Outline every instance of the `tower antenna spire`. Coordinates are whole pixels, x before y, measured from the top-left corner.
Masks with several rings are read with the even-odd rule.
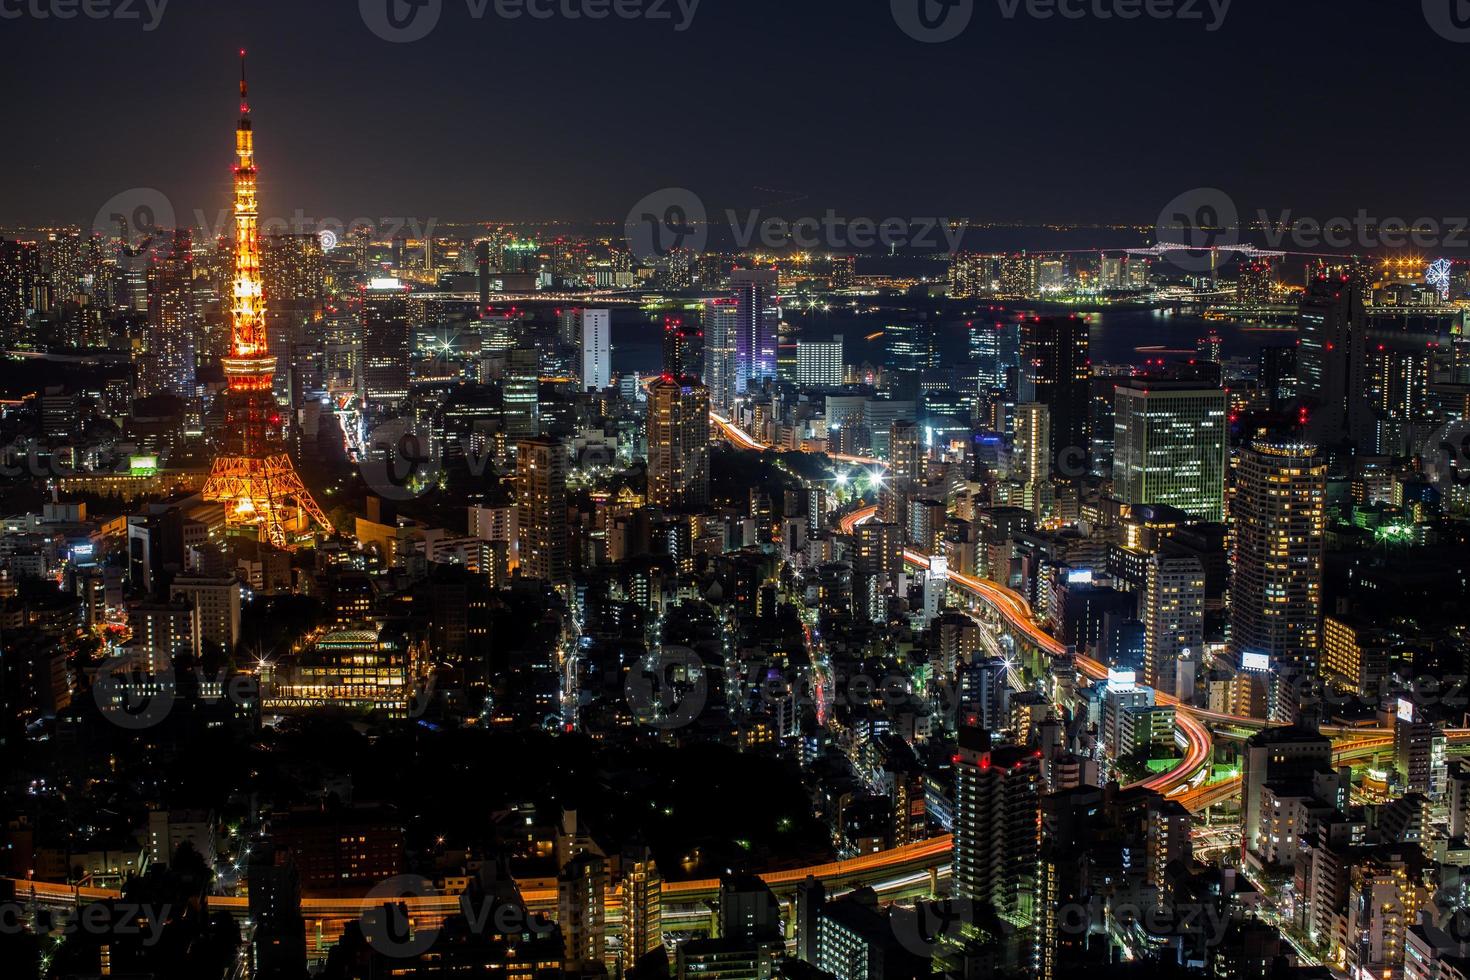
[[[239,52],[240,62],[240,96],[241,100],[242,114],[248,113],[249,109],[248,104],[248,90],[246,76],[246,50],[242,47]]]

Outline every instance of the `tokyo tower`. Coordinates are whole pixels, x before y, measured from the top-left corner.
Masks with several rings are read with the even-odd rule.
[[[225,436],[223,453],[215,459],[203,492],[203,500],[224,503],[227,531],[253,533],[257,539],[288,550],[313,523],[329,535],[333,528],[300,479],[282,441],[282,416],[271,389],[277,361],[269,352],[262,285],[257,196],[257,174],[242,49],[241,53],[240,112],[236,141],[237,162],[234,171],[235,259],[230,356],[221,361],[229,388],[225,396]]]

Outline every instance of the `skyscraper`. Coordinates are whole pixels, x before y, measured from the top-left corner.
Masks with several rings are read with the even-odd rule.
[[[520,570],[523,577],[558,584],[565,582],[568,573],[567,552],[568,525],[566,483],[568,464],[566,449],[559,440],[545,438],[523,440],[517,445],[516,486]]]
[[[666,317],[664,323],[663,348],[663,373],[678,379],[698,379],[703,375],[704,354],[703,345],[704,335],[701,329],[676,317]]]
[[[706,303],[704,314],[705,353],[703,380],[710,393],[712,406],[721,411],[728,411],[736,398],[738,373],[737,352],[737,341],[740,319],[738,302],[731,298],[719,298]]]
[[[735,270],[732,275],[738,319],[735,341],[736,390],[739,395],[777,376],[778,333],[780,310],[776,302],[777,272],[773,270]]]
[[[1269,667],[1285,678],[1315,674],[1318,660],[1325,524],[1326,462],[1312,445],[1259,441],[1241,452],[1232,511],[1236,534],[1231,593],[1229,648],[1238,665],[1245,665],[1245,658],[1269,658]]]
[[[190,398],[194,393],[200,330],[202,325],[194,294],[192,250],[192,240],[188,229],[179,229],[173,232],[171,246],[148,265],[146,274],[150,336],[149,345],[156,372],[139,377],[143,390],[164,392]]]
[[[925,371],[938,366],[938,354],[933,323],[926,320],[909,319],[887,325],[884,331],[884,362],[889,374],[888,392],[891,398],[916,401],[920,396],[920,383]]]
[[[896,524],[906,528],[908,524],[908,503],[911,495],[922,482],[925,475],[925,460],[919,427],[912,421],[898,420],[891,423],[889,433],[889,469],[879,491],[879,514],[882,521]]]
[[[668,507],[685,506],[703,506],[709,502],[709,392],[704,386],[689,378],[679,379],[666,374],[651,386],[648,421],[648,498],[650,503]]]
[[[409,375],[410,323],[406,288],[396,278],[373,279],[363,294],[361,318],[362,330],[361,381],[364,403],[370,407],[385,410],[401,405],[407,400]]]
[[[663,942],[662,917],[662,877],[650,848],[642,844],[632,844],[625,848],[622,858],[622,969],[618,972],[625,975],[643,955],[661,949]]]
[[[1204,637],[1205,572],[1199,559],[1193,556],[1153,554],[1148,561],[1141,616],[1145,629],[1144,671],[1146,683],[1157,690],[1191,702],[1194,688],[1193,664],[1198,662],[1202,652]]]
[[[534,347],[518,347],[507,352],[507,363],[502,385],[502,424],[504,436],[508,447],[540,434],[540,408],[539,353]]]
[[[301,390],[292,384],[292,354],[295,347],[316,339],[309,333],[322,316],[326,292],[325,263],[321,239],[315,234],[271,234],[262,240],[262,283],[267,309],[267,329],[272,349],[277,355],[275,390],[279,397],[300,401]]]
[[[987,904],[1008,921],[1026,923],[1034,920],[1040,838],[1041,752],[1019,746],[991,747],[989,733],[976,728],[960,729],[955,764],[955,800],[953,846],[953,897]]]
[[[1049,480],[1051,469],[1050,432],[1050,415],[1046,405],[1032,402],[1016,406],[1014,450],[1011,471],[1014,478],[1027,485],[1038,485]]]
[[[1207,522],[1224,521],[1224,482],[1228,450],[1226,393],[1220,388],[1205,388],[1192,383],[1134,379],[1121,382],[1115,389],[1113,482],[1115,496],[1129,504],[1166,504]]]
[[[1011,468],[1012,479],[1022,484],[1025,502],[1034,516],[1041,517],[1045,508],[1045,488],[1049,484],[1052,465],[1052,455],[1050,441],[1050,414],[1047,405],[1033,402],[1016,405],[1014,450]]]
[[[0,340],[12,345],[20,341],[28,310],[35,309],[35,291],[40,280],[40,266],[38,248],[33,242],[0,241]]]
[[[1366,324],[1361,283],[1342,275],[1315,279],[1299,308],[1300,339],[1296,359],[1298,395],[1309,405],[1308,436],[1321,444],[1340,440],[1349,420],[1348,405],[1351,397],[1353,365],[1361,363],[1364,352]]]
[[[976,374],[977,386],[980,393],[1008,389],[1010,380],[1010,369],[1015,367],[1019,359],[1019,324],[1012,322],[987,323],[973,323],[970,328],[969,345],[969,357]]]
[[[1091,365],[1089,355],[1090,335],[1088,321],[1075,316],[1049,316],[1026,319],[1021,326],[1021,388],[1019,401],[1046,404],[1050,416],[1052,452],[1067,468],[1058,475],[1069,477],[1084,475],[1091,446],[1090,405]]]
[[[580,311],[581,377],[583,390],[602,391],[612,385],[610,328],[610,311],[605,309]]]
[[[797,367],[795,380],[799,387],[839,387],[844,382],[843,337],[838,335],[831,341],[812,341],[798,340],[796,346]]]
[[[237,129],[234,195],[236,239],[230,357],[221,360],[229,388],[225,398],[225,452],[216,459],[201,495],[205,501],[224,503],[226,528],[253,531],[257,537],[281,548],[291,547],[294,535],[306,530],[308,519],[330,535],[332,526],[302,483],[281,441],[282,418],[271,392],[276,363],[269,350],[261,285],[258,228],[257,177],[242,50],[241,55],[241,113]]]

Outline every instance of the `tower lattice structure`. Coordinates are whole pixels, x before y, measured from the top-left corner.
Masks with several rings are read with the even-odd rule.
[[[254,530],[260,539],[285,549],[313,523],[330,535],[332,526],[303,483],[283,445],[281,413],[271,390],[277,362],[269,350],[262,283],[258,224],[257,177],[243,50],[241,54],[240,115],[236,138],[237,161],[234,172],[235,251],[231,354],[221,362],[229,385],[225,398],[225,436],[223,453],[216,458],[202,495],[205,500],[224,503],[227,530]]]

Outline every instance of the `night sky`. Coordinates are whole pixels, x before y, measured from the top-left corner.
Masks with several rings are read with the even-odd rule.
[[[1470,48],[1433,32],[1418,0],[1234,0],[1219,31],[1199,21],[1044,20],[1003,17],[1000,0],[978,0],[969,29],[948,44],[918,44],[897,27],[887,0],[702,0],[686,32],[670,21],[472,20],[464,0],[444,0],[437,28],[423,41],[390,44],[371,33],[355,0],[170,0],[157,29],[144,32],[145,0],[110,0],[132,4],[142,20],[0,18],[5,153],[0,154],[0,223],[88,223],[105,200],[132,187],[158,187],[184,216],[228,205],[237,47],[249,47],[265,215],[434,217],[437,221],[553,218],[621,221],[635,201],[662,186],[689,186],[715,210],[785,204],[796,214],[937,215],[993,220],[1151,223],[1171,196],[1198,186],[1224,187],[1245,208],[1293,208],[1299,213],[1451,216],[1466,213],[1464,163],[1470,136],[1458,109]],[[0,0],[5,13],[58,0]]]

